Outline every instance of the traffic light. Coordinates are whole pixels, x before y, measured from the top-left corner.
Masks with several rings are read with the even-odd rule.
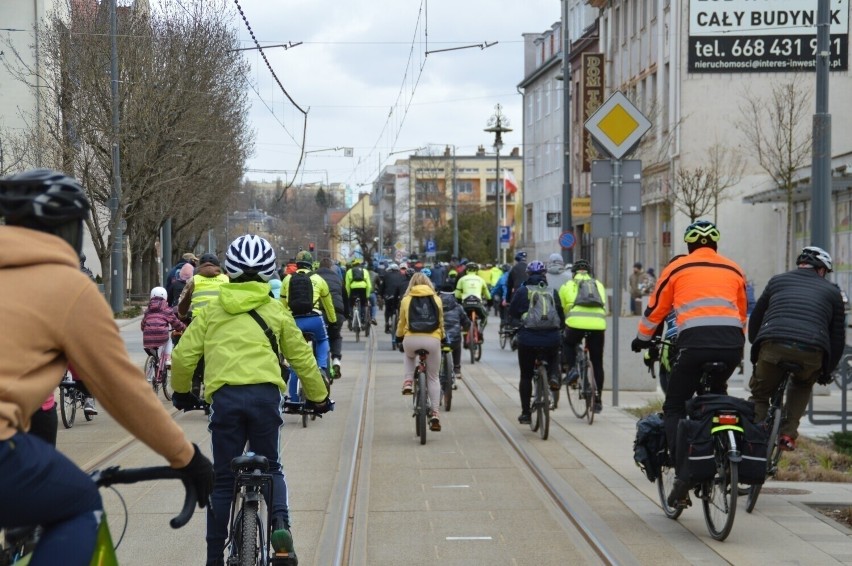
[[[314,252],[315,250],[315,244],[314,242],[310,242],[309,245],[309,250],[310,252]]]

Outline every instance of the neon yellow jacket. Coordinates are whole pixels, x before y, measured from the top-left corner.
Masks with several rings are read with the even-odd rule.
[[[491,296],[485,281],[476,273],[472,273],[464,276],[459,279],[456,285],[455,296],[460,301],[469,296],[474,296],[486,300],[490,300]]]
[[[401,300],[399,310],[399,315],[396,336],[403,337],[410,335],[417,335],[422,336],[427,335],[441,340],[445,337],[443,314],[443,302],[433,289],[427,285],[415,285]],[[431,296],[437,305],[438,319],[438,328],[429,334],[412,332],[408,326],[408,312],[412,296]]]
[[[333,302],[327,282],[318,273],[312,273],[307,269],[298,269],[297,272],[302,273],[308,273],[313,287],[313,299],[314,311],[321,315],[320,306],[325,313],[329,324],[336,323],[336,314],[334,308]],[[289,294],[289,286],[292,275],[287,275],[282,282],[280,299],[289,312],[289,306],[288,302]]]
[[[582,330],[605,330],[607,326],[606,319],[606,290],[600,281],[595,280],[598,291],[604,303],[604,307],[593,307],[574,305],[579,289],[580,281],[593,278],[587,273],[581,271],[576,273],[573,279],[566,282],[559,290],[559,297],[566,317],[565,322],[567,327]]]
[[[210,277],[203,275],[197,274],[193,276],[193,287],[191,291],[191,295],[190,310],[194,316],[210,302],[218,296],[220,286],[230,281],[227,275],[221,273]]]
[[[494,286],[496,286],[500,278],[504,272],[500,268],[495,266],[490,272],[490,281],[488,282],[492,290]]]
[[[328,395],[311,348],[304,339],[292,316],[282,303],[269,297],[269,285],[263,282],[223,283],[218,298],[205,307],[188,327],[172,354],[172,379],[175,392],[186,392],[190,390],[192,374],[201,356],[205,359],[204,385],[206,402],[211,402],[213,394],[223,385],[244,385],[270,383],[277,385],[282,392],[286,391],[279,365],[268,339],[261,328],[247,312],[254,308],[278,339],[279,350],[286,358],[299,376],[309,400],[321,403]]]
[[[371,277],[366,267],[359,265],[364,271],[364,281],[352,281],[354,266],[346,271],[345,278],[345,289],[348,297],[351,293],[351,289],[359,289],[366,288],[366,295],[369,296],[372,291]]]

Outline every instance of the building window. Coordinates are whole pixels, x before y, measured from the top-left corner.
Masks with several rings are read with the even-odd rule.
[[[532,125],[534,121],[534,98],[533,94],[527,94],[527,125]]]
[[[547,81],[544,86],[545,108],[545,114],[550,116],[551,110],[551,92],[552,88],[551,85],[551,81]]]
[[[658,0],[650,0],[651,2],[651,11],[650,18],[652,22],[657,19],[658,4]]]
[[[524,238],[526,242],[533,243],[533,234],[532,229],[534,224],[533,221],[533,206],[528,204],[525,208],[524,231]]]
[[[486,196],[490,196],[493,197],[496,193],[496,180],[492,179],[488,179],[486,185]]]
[[[439,209],[438,208],[418,206],[416,210],[416,220],[428,220],[437,221],[440,217]]]
[[[648,21],[648,4],[649,0],[641,0],[641,7],[642,11],[641,16],[641,27],[643,30],[646,26]]]
[[[565,81],[559,82],[561,81],[554,80],[552,83],[553,90],[553,94],[555,98],[555,102],[554,106],[556,110],[559,110],[561,107],[562,92],[559,85],[565,83]]]
[[[459,195],[472,195],[474,191],[473,188],[473,181],[456,181],[456,185],[457,191]]]
[[[536,121],[541,120],[542,116],[542,91],[541,87],[536,89]]]
[[[415,185],[415,195],[417,199],[430,197],[439,194],[438,183],[435,181],[424,181],[418,180]]]
[[[617,50],[619,43],[619,35],[620,15],[621,11],[620,6],[615,8],[612,24],[613,44]]]
[[[553,169],[551,160],[550,143],[545,143],[544,150],[544,165],[545,163],[544,169],[545,169],[544,173],[550,173]]]

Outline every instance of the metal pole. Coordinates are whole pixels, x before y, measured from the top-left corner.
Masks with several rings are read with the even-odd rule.
[[[571,136],[570,131],[570,109],[571,103],[570,96],[571,78],[569,57],[570,53],[570,46],[568,16],[568,0],[562,0],[562,24],[563,46],[562,52],[563,120],[563,175],[562,198],[562,232],[571,231],[573,227],[572,210],[572,193],[570,171]],[[573,263],[573,249],[562,248],[562,254],[565,265]]]
[[[113,192],[110,200],[111,222],[114,237],[111,255],[111,286],[110,303],[114,312],[120,312],[124,309],[125,291],[124,258],[124,237],[123,216],[121,212],[121,183],[119,145],[119,113],[117,33],[117,0],[110,0],[109,8],[110,12],[111,66],[112,121],[113,133],[112,155],[113,177]]]
[[[501,239],[500,199],[500,144],[495,142],[496,156],[496,168],[497,168],[495,176],[495,215],[497,228],[496,231],[496,245],[495,262],[499,262],[500,257]]]
[[[831,117],[828,112],[829,104],[829,96],[830,34],[830,11],[829,0],[818,0],[817,13],[816,92],[816,109],[813,119],[813,133],[811,219],[811,243],[830,252],[831,244],[830,234],[831,222],[830,206],[831,202]]]
[[[458,222],[458,189],[456,181],[456,148],[453,144],[452,165],[452,198],[453,220],[453,257],[458,258],[459,256],[459,245]]]
[[[612,401],[613,406],[618,407],[619,370],[618,357],[619,345],[619,320],[621,312],[621,221],[622,213],[620,199],[622,180],[621,160],[612,160],[613,173],[612,178],[613,204],[611,211],[612,227],[612,250],[613,264],[612,268],[613,280],[612,341]]]
[[[380,183],[377,189],[378,197],[377,209],[378,207],[378,252],[380,257],[384,260],[384,231],[383,212],[382,208],[384,196],[384,185]]]

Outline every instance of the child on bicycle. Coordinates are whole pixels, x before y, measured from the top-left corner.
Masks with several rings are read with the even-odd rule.
[[[143,335],[143,347],[148,356],[153,356],[156,352],[161,363],[167,367],[171,367],[171,360],[172,342],[170,338],[170,329],[181,333],[186,327],[179,319],[167,302],[167,291],[162,287],[157,286],[151,290],[149,303],[141,322],[141,328]],[[149,374],[148,381],[153,378]]]
[[[440,401],[440,385],[438,374],[440,366],[441,344],[444,336],[443,303],[435,293],[431,280],[420,272],[416,272],[412,277],[405,295],[400,304],[398,324],[396,334],[400,348],[405,353],[404,368],[404,380],[402,394],[409,395],[413,393],[413,380],[416,362],[416,351],[422,349],[428,351],[427,364],[427,388],[431,404],[430,417],[430,431],[441,431],[438,408]]]
[[[454,297],[455,285],[451,282],[447,280],[441,288],[439,294],[443,306],[445,342],[449,343],[452,349],[453,365],[453,372],[456,378],[461,380],[462,329],[468,330],[470,324],[470,320],[461,305]]]
[[[527,279],[513,295],[508,308],[508,317],[520,324],[518,335],[518,359],[520,370],[519,392],[522,412],[518,419],[520,424],[529,424],[531,420],[531,411],[532,381],[538,349],[544,349],[549,372],[549,384],[551,389],[558,390],[560,386],[559,377],[559,351],[564,315],[557,290],[548,289],[544,263],[532,260],[526,267]],[[550,312],[543,312],[541,317],[530,317],[534,293],[547,293],[550,297]]]

